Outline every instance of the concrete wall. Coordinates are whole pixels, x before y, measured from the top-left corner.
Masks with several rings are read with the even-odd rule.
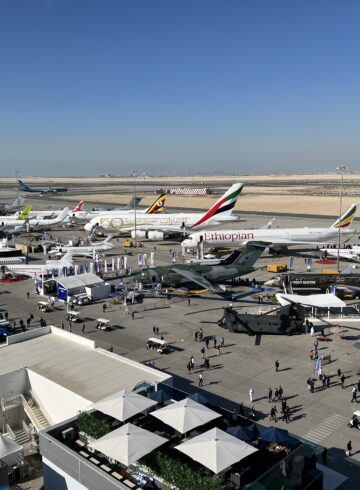
[[[61,386],[28,369],[28,377],[29,383],[28,388],[31,392],[33,397],[51,425],[61,422],[77,415],[79,411],[91,406],[92,402]]]
[[[27,373],[25,368],[17,370],[0,375],[0,397],[5,399],[14,397],[24,392],[26,388],[27,384]],[[2,428],[2,423],[3,423],[1,410],[0,412],[0,431]]]
[[[75,334],[57,327],[51,326],[51,333],[74,343],[76,343],[85,346],[85,347],[94,349],[96,346],[96,342],[87,338]]]
[[[38,328],[35,329],[8,336],[7,339],[7,343],[0,347],[4,347],[7,345],[15,344],[21,342],[35,338],[41,336],[48,334],[51,332],[51,328],[48,326],[44,327]]]
[[[43,457],[43,468],[44,486],[45,490],[87,490],[87,488],[64,471],[47,459],[48,458]]]

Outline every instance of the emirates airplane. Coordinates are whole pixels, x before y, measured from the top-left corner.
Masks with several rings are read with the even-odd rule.
[[[109,232],[122,233],[131,233],[134,238],[136,227],[136,238],[147,238],[155,240],[160,240],[164,239],[165,235],[188,232],[192,230],[202,229],[209,226],[216,226],[225,222],[237,221],[238,217],[232,214],[233,209],[244,184],[238,183],[231,186],[219,200],[205,213],[180,213],[156,214],[149,215],[143,214],[136,214],[133,212],[122,212],[100,216],[92,219],[84,227],[86,231],[91,232],[97,226]]]
[[[273,244],[286,246],[290,245],[311,244],[323,244],[337,239],[339,234],[339,227],[341,236],[354,234],[357,231],[349,228],[356,213],[357,204],[352,204],[341,217],[336,220],[329,228],[312,228],[308,227],[300,228],[267,229],[227,230],[204,231],[190,234],[182,243],[182,248],[196,248],[201,241],[207,246],[216,247],[240,247],[252,241],[263,242],[267,242]]]

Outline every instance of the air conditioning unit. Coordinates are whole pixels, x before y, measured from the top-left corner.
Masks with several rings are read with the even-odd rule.
[[[74,440],[74,428],[72,427],[66,429],[61,432],[63,441],[65,442],[69,442]]]

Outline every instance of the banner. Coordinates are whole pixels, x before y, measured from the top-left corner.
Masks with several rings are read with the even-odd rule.
[[[314,376],[317,379],[319,379],[322,372],[321,362],[324,357],[324,355],[320,355],[322,356],[319,356],[315,363]]]
[[[107,261],[105,258],[104,265],[104,272],[107,273],[108,271],[108,266]]]
[[[289,269],[291,272],[294,268],[294,263],[295,257],[293,256],[290,257],[289,265]]]
[[[120,257],[117,257],[117,261],[116,266],[117,271],[121,270],[120,269]]]
[[[176,251],[173,251],[172,254],[172,262],[175,263],[176,261]]]
[[[127,269],[127,260],[128,262],[127,258],[128,260],[127,256],[124,256],[123,259],[123,268],[126,269]]]
[[[137,263],[139,267],[143,266],[143,256],[142,254],[138,254],[137,259]]]
[[[111,263],[111,268],[112,272],[115,272],[115,260],[113,257]]]

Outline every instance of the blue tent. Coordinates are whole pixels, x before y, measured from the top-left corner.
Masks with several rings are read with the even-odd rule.
[[[156,401],[163,403],[171,399],[171,395],[170,397],[165,391],[160,389],[161,390],[155,391],[149,395],[149,398]]]
[[[202,404],[206,404],[210,402],[210,400],[208,396],[198,392],[197,392],[187,397],[198,403]]]
[[[280,443],[287,442],[289,438],[289,435],[287,430],[277,428],[273,427],[267,427],[269,428],[265,428],[260,431],[260,438],[264,441],[269,442]]]
[[[253,431],[248,428],[247,428],[235,426],[233,427],[228,427],[226,430],[228,433],[246,442],[255,440],[257,438],[256,437]]]

